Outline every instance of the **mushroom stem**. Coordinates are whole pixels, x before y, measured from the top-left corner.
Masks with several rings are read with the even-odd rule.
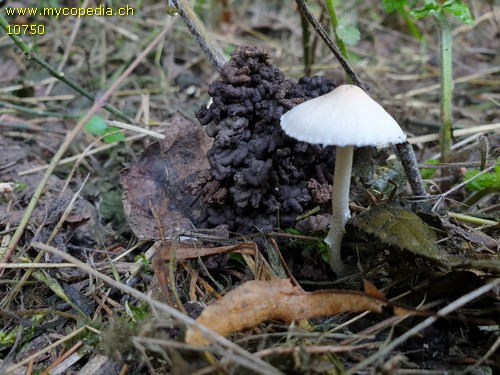
[[[332,222],[327,236],[324,241],[329,245],[329,253],[330,265],[333,271],[339,276],[345,274],[345,268],[341,258],[341,244],[344,233],[345,225],[350,217],[349,202],[349,195],[353,155],[353,146],[347,146],[343,147],[337,146],[336,151],[336,156],[332,194]]]

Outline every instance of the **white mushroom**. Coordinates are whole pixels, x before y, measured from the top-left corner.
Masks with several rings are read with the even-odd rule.
[[[360,88],[352,85],[341,85],[329,93],[302,103],[286,113],[281,118],[281,126],[286,134],[298,140],[312,144],[333,145],[337,146],[332,195],[332,223],[325,241],[329,247],[330,264],[334,272],[339,276],[345,274],[345,268],[341,258],[341,246],[345,225],[350,217],[349,202],[349,193],[353,153],[353,146],[379,146],[404,142],[407,138],[393,117],[389,114]]]

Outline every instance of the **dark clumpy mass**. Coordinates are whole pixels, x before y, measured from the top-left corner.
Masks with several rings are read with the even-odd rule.
[[[192,186],[194,191],[200,192],[208,207],[206,221],[200,225],[211,227],[226,223],[231,230],[246,234],[258,230],[266,232],[278,227],[293,227],[298,215],[320,203],[316,193],[318,185],[327,185],[331,180],[331,173],[334,163],[334,149],[299,142],[285,135],[280,126],[280,117],[288,110],[306,100],[328,93],[337,86],[333,81],[323,77],[301,78],[297,84],[286,79],[281,71],[269,64],[269,53],[257,45],[238,48],[232,53],[230,61],[224,65],[221,75],[222,79],[210,84],[209,93],[213,100],[209,108],[203,107],[198,110],[196,115],[202,125],[206,125],[206,133],[215,140],[207,155],[211,168],[201,173]]]

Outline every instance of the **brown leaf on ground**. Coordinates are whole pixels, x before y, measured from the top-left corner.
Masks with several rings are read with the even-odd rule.
[[[374,284],[373,284],[369,281],[365,279],[363,279],[364,290],[366,294],[372,297],[378,298],[381,299],[385,298],[384,294],[379,290],[376,288]]]
[[[227,253],[231,252],[243,254],[249,254],[254,255],[256,251],[256,244],[253,242],[244,242],[233,245],[214,247],[196,246],[186,243],[179,243],[174,245],[170,242],[162,244],[156,255],[161,261],[170,261],[170,254],[173,248],[175,248],[175,259],[178,260],[190,259],[207,256]]]
[[[140,240],[160,238],[157,220],[152,213],[153,209],[167,236],[176,230],[193,229],[192,222],[196,222],[204,213],[203,207],[199,204],[196,196],[190,195],[186,185],[191,177],[201,170],[208,167],[206,153],[210,146],[211,140],[206,135],[203,129],[178,112],[172,118],[169,132],[164,140],[150,145],[144,152],[137,163],[122,171],[121,180],[125,192],[123,201],[126,218],[131,228]]]
[[[182,260],[208,256],[214,256],[231,252],[242,254],[247,254],[254,255],[258,250],[255,242],[246,242],[233,245],[216,247],[214,248],[202,246],[197,246],[192,243],[185,243],[181,242],[177,243],[168,241],[159,241],[159,246],[152,260],[152,268],[159,285],[159,287],[167,301],[169,300],[170,291],[168,276],[169,268],[166,262],[170,261],[172,251],[175,251],[175,258],[177,261]]]
[[[262,322],[273,319],[287,321],[306,319],[337,314],[343,312],[357,312],[364,311],[381,312],[382,308],[386,303],[383,299],[373,297],[367,294],[355,291],[333,290],[322,290],[311,292],[305,292],[298,287],[293,285],[288,278],[268,281],[255,280],[247,282],[226,294],[223,298],[206,308],[197,320],[202,325],[224,336],[244,329],[253,327]],[[195,329],[189,328],[186,334],[186,342],[192,344],[208,344],[201,332]]]
[[[441,224],[447,231],[450,236],[454,234],[459,236],[465,240],[477,246],[487,248],[491,250],[496,250],[500,248],[500,242],[483,232],[470,226],[465,229],[462,227],[451,222],[448,217],[440,217]],[[470,256],[474,254],[473,252]]]

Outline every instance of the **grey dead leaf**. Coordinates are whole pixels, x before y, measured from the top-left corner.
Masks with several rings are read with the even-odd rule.
[[[438,238],[435,232],[418,216],[414,213],[399,206],[393,205],[382,205],[373,208],[359,215],[350,222],[365,232],[375,236],[383,242],[387,244],[396,246],[428,259],[441,263],[446,260],[447,256],[439,247],[436,243]]]
[[[121,182],[124,188],[124,196],[123,201],[125,214],[130,227],[138,238],[142,240],[159,238],[158,219],[160,221],[164,231],[167,236],[177,231],[191,229],[196,222],[204,215],[204,208],[198,200],[197,196],[192,196],[186,186],[190,179],[200,171],[208,167],[206,153],[212,142],[201,127],[196,125],[178,111],[172,118],[170,126],[164,140],[150,145],[143,153],[138,162],[121,172]],[[157,219],[153,216],[152,209],[156,212]]]

